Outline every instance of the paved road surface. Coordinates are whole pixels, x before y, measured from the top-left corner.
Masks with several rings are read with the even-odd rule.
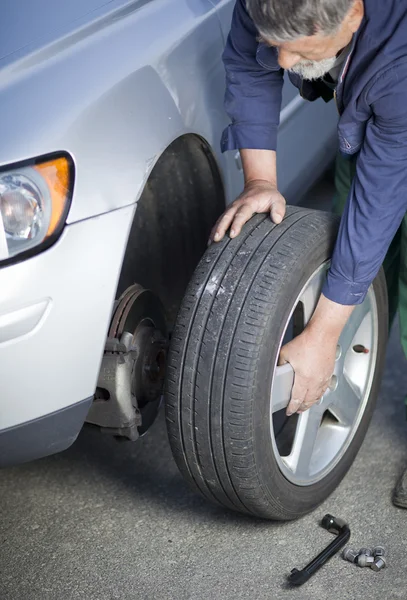
[[[0,472],[0,599],[5,600],[170,600],[218,600],[293,599],[306,600],[407,599],[406,549],[407,513],[391,506],[390,493],[394,480],[407,459],[407,424],[404,420],[403,395],[407,390],[407,370],[395,334],[389,347],[387,368],[377,411],[361,452],[348,475],[333,496],[317,511],[298,522],[277,524],[253,520],[212,507],[189,490],[178,473],[170,453],[162,417],[154,426],[149,435],[138,443],[118,443],[91,430],[84,431],[75,445],[64,454]],[[357,547],[381,543],[389,547],[389,567],[380,573],[354,567],[337,556],[301,590],[284,590],[284,576],[292,567],[302,565],[328,542],[329,535],[318,527],[318,520],[326,511],[348,520],[352,530],[352,543]]]

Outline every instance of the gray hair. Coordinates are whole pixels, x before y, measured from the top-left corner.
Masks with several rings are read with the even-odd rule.
[[[347,13],[353,4],[355,0],[246,0],[247,9],[257,28],[262,37],[278,42],[292,41],[300,37],[309,36],[319,33],[326,35],[332,35],[338,30]]]

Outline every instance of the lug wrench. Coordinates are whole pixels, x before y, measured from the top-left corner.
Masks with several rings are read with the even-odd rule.
[[[349,539],[351,534],[349,526],[341,519],[336,518],[329,514],[326,514],[323,518],[321,524],[326,530],[337,535],[337,537],[317,556],[305,567],[301,570],[294,568],[289,577],[289,583],[294,586],[301,586],[324,564],[346,544]]]

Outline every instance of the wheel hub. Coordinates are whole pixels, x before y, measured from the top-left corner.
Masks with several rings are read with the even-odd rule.
[[[96,392],[95,399],[87,419],[90,422],[98,425],[116,435],[134,439],[145,433],[155,420],[161,401],[164,380],[168,341],[163,307],[153,293],[136,284],[127,289],[115,304]]]

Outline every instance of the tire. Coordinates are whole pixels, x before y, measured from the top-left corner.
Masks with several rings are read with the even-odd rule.
[[[363,323],[372,323],[371,334],[374,338],[369,361],[369,377],[362,405],[338,456],[315,481],[296,483],[284,472],[283,461],[275,447],[279,433],[276,429],[277,416],[281,419],[281,412],[271,415],[271,392],[279,351],[296,301],[311,275],[330,259],[339,221],[329,213],[288,206],[286,218],[276,227],[267,215],[257,215],[248,222],[239,237],[232,240],[227,237],[221,242],[210,246],[197,268],[182,303],[172,338],[166,377],[166,421],[172,452],[181,472],[194,489],[211,501],[233,510],[267,519],[288,520],[298,518],[312,510],[330,495],[349,469],[363,441],[373,412],[383,370],[387,335],[387,296],[384,274],[380,272],[369,292],[372,311]],[[283,427],[287,428],[296,419],[283,417]]]

